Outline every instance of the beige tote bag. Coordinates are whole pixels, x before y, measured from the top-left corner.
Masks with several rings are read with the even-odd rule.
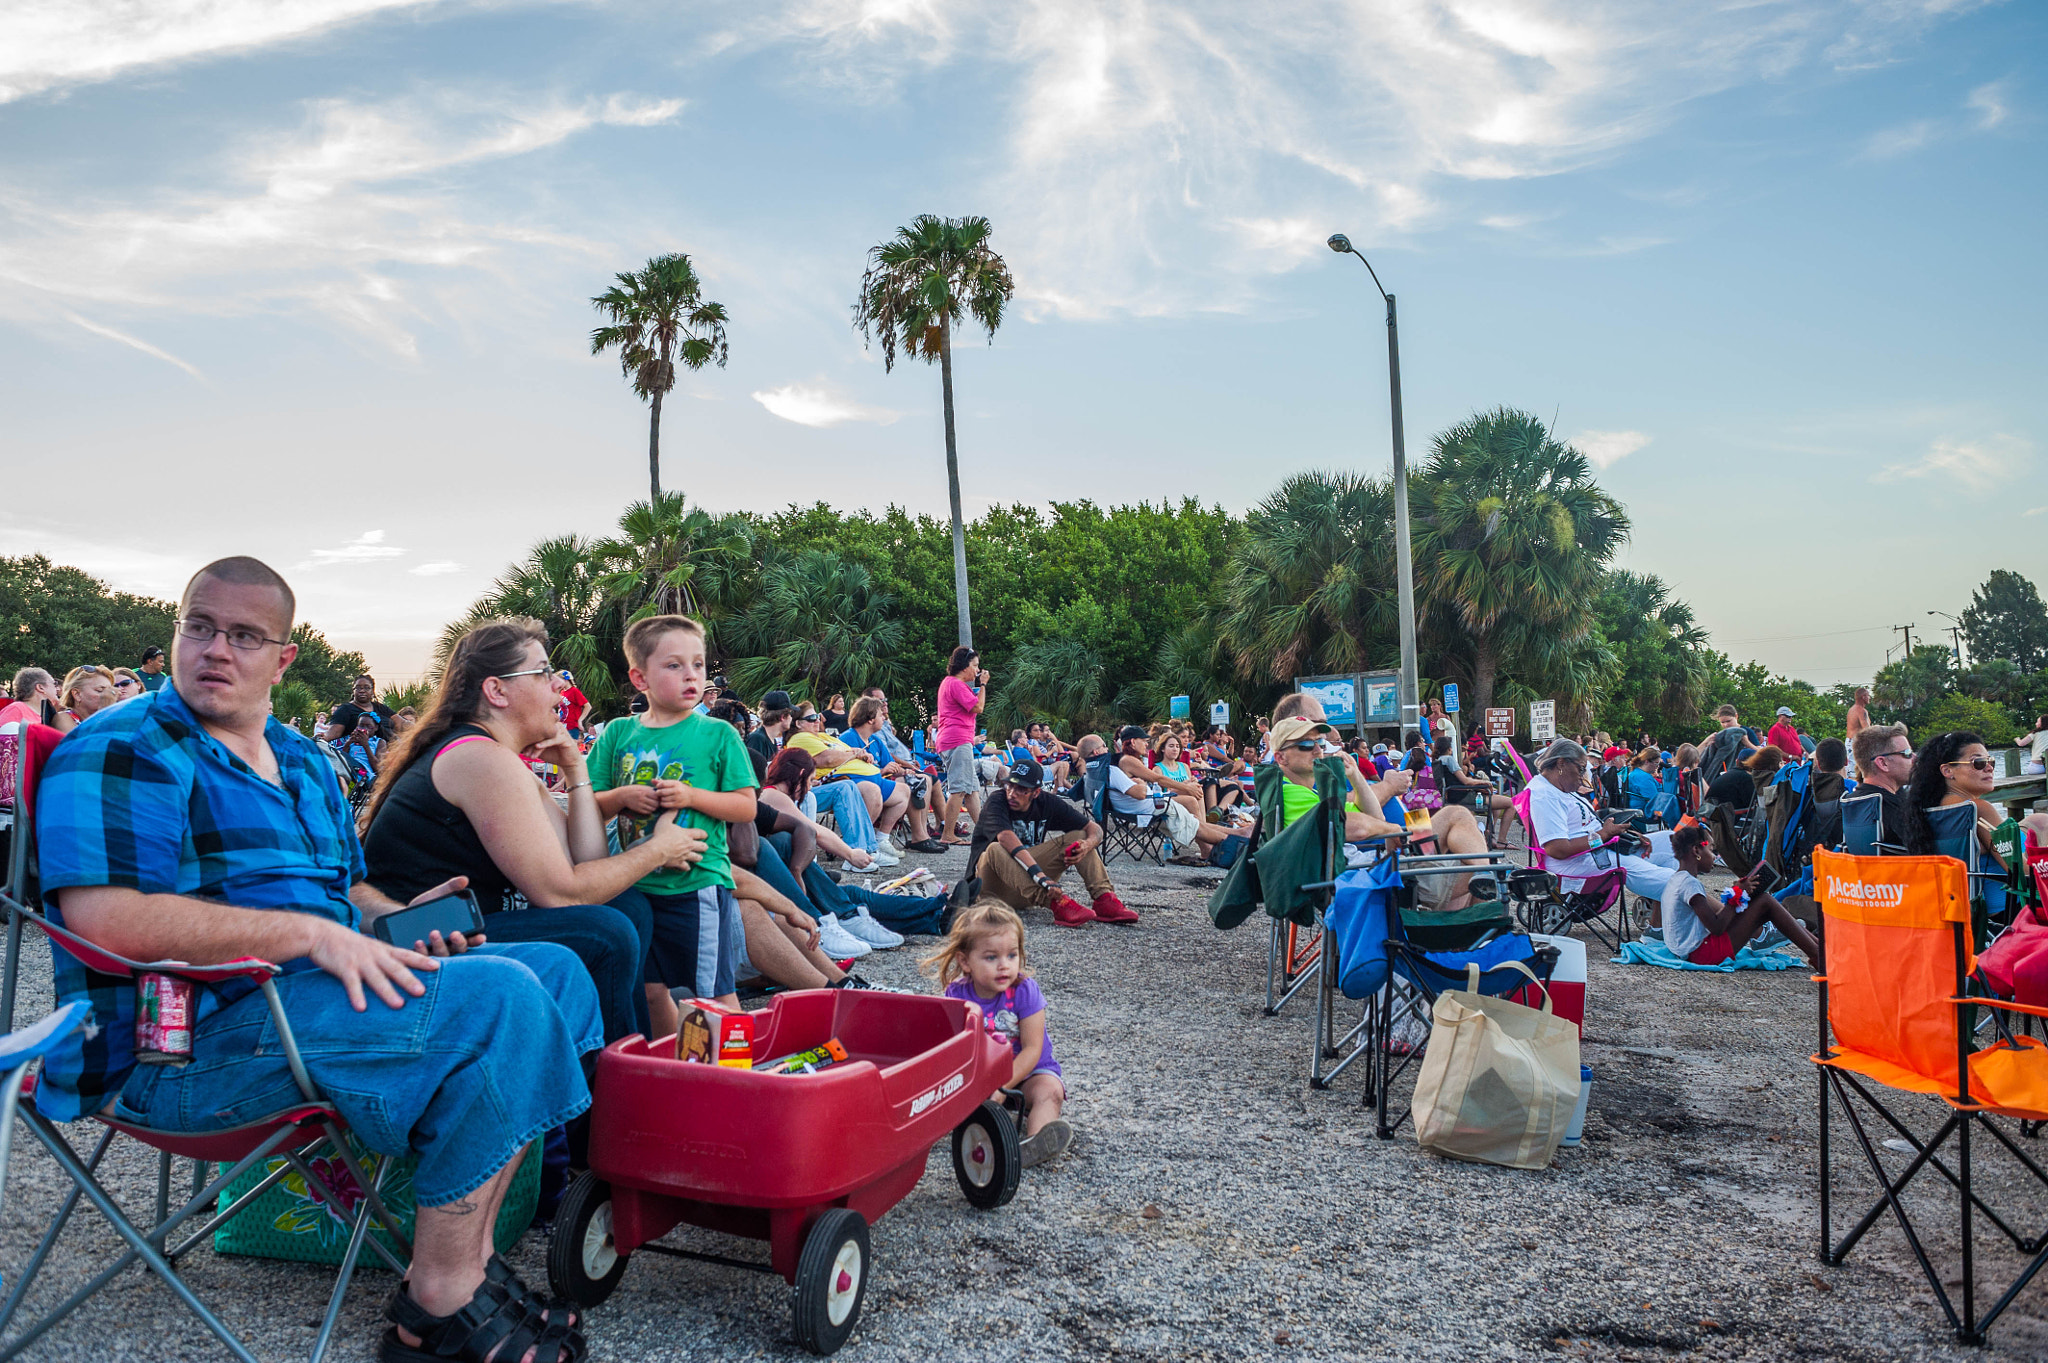
[[[1413,1112],[1419,1145],[1449,1157],[1517,1168],[1542,1169],[1549,1164],[1569,1126],[1580,1088],[1578,1027],[1554,1016],[1546,987],[1541,1010],[1477,992],[1479,966],[1467,964],[1467,990],[1442,992],[1433,1004],[1433,1026],[1414,1089]],[[1526,966],[1510,961],[1513,966],[1536,979]]]

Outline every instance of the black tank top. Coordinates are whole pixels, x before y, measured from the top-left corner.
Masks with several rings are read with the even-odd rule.
[[[363,841],[368,881],[373,887],[402,904],[454,876],[465,875],[483,913],[505,910],[516,890],[495,865],[465,814],[439,794],[432,782],[433,763],[452,743],[476,735],[492,741],[483,727],[467,723],[451,731],[433,753],[415,760],[395,781]]]

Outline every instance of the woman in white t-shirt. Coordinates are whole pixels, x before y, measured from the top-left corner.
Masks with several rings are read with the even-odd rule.
[[[1531,842],[1543,849],[1548,870],[1559,877],[1563,889],[1570,892],[1582,889],[1585,881],[1620,866],[1624,869],[1630,891],[1651,899],[1659,899],[1673,872],[1643,857],[1618,853],[1604,845],[1629,827],[1625,823],[1602,821],[1579,791],[1587,765],[1586,748],[1568,739],[1555,740],[1538,760],[1537,778],[1529,783]]]
[[[2037,716],[2034,732],[2018,739],[2020,745],[2028,749],[2028,756],[2022,768],[2024,774],[2037,775],[2048,773],[2048,714]]]

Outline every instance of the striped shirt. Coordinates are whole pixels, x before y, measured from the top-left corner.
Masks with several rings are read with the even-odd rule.
[[[279,766],[280,784],[270,784],[205,730],[172,685],[104,711],[72,731],[52,752],[35,793],[41,882],[45,894],[68,887],[122,886],[150,894],[176,894],[251,909],[283,909],[319,914],[359,929],[361,919],[347,891],[364,877],[364,864],[349,810],[332,769],[310,740],[273,718],[264,731]],[[99,1109],[124,1083],[134,1066],[135,988],[131,981],[90,971],[65,952],[54,952],[58,1004],[82,999],[90,1004],[89,1025],[48,1057],[38,1092],[38,1107],[51,1118],[66,1121]],[[248,992],[251,985],[239,980],[199,994],[200,1017]],[[303,959],[281,964],[291,971],[317,968]],[[52,901],[48,915],[61,925],[61,908]]]

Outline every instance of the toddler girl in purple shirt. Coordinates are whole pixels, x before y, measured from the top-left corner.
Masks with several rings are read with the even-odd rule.
[[[986,1026],[1009,1042],[1017,1061],[1005,1087],[1021,1089],[1026,1102],[1025,1138],[1022,1144],[1022,1166],[1027,1169],[1059,1155],[1072,1143],[1072,1127],[1060,1117],[1066,1095],[1062,1074],[1049,1038],[1046,998],[1029,972],[1024,949],[1024,924],[1016,911],[996,900],[983,898],[958,911],[946,940],[923,963],[928,973],[936,974],[947,997],[962,999],[978,1010]]]

